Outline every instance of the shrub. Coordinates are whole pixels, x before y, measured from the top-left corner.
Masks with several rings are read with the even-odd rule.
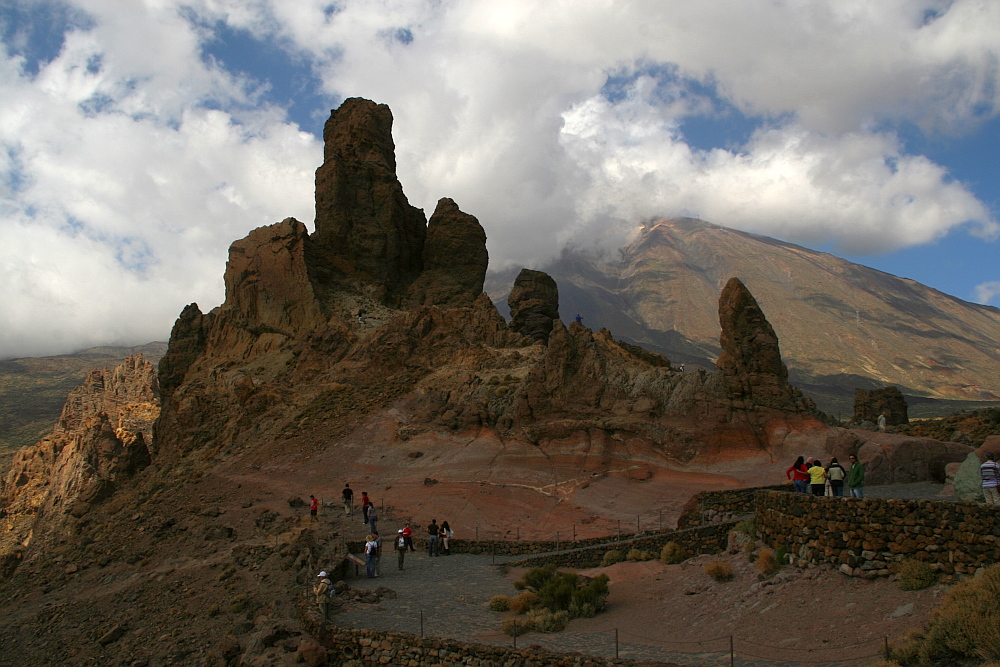
[[[646,550],[635,549],[635,548],[629,551],[626,558],[630,561],[645,561],[652,560],[653,558],[652,554]]]
[[[780,545],[775,553],[775,557],[778,563],[779,567],[787,564],[788,549],[786,545]]]
[[[501,627],[503,632],[509,636],[519,636],[525,634],[530,631],[532,627],[529,619],[525,618],[507,618],[502,621]]]
[[[608,576],[603,574],[587,581],[584,585],[577,588],[574,592],[568,608],[571,617],[591,617],[605,608],[608,594]]]
[[[539,597],[534,593],[530,591],[523,591],[509,601],[509,609],[516,614],[522,614],[532,608],[539,604]]]
[[[731,565],[725,561],[719,560],[707,565],[704,569],[705,573],[712,577],[716,582],[726,582],[731,581],[734,577],[733,571]]]
[[[234,596],[230,601],[229,608],[232,613],[239,613],[247,610],[250,606],[250,598],[244,594]]]
[[[498,612],[510,611],[511,601],[511,597],[504,595],[496,595],[489,601],[489,609]]]
[[[924,632],[915,636],[909,644],[898,649],[896,657],[904,664],[940,664],[965,659],[976,659],[987,662],[1000,660],[1000,563],[985,568],[981,577],[961,582],[952,588],[932,617]]]
[[[528,613],[527,618],[531,628],[539,632],[547,633],[563,631],[569,619],[569,613],[566,611],[552,611],[548,609],[538,609]]]
[[[621,552],[614,550],[610,550],[604,554],[601,565],[605,567],[621,562],[623,559]]]
[[[757,540],[757,532],[754,518],[747,518],[742,520],[735,525],[734,530],[742,532],[746,534],[750,537],[752,543]]]
[[[779,562],[775,556],[775,552],[768,548],[764,548],[759,553],[756,561],[756,565],[760,573],[765,576],[770,576],[777,572],[781,566]]]
[[[667,564],[674,564],[679,563],[686,559],[686,551],[675,542],[669,542],[663,546],[660,555],[661,560]]]
[[[901,590],[908,591],[920,590],[928,587],[936,583],[937,577],[931,566],[927,563],[914,559],[909,559],[903,562],[898,576],[898,580]]]

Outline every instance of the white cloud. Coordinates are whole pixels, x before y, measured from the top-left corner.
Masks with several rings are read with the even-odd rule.
[[[0,58],[0,268],[7,312],[17,311],[17,325],[0,330],[0,355],[50,352],[108,339],[135,342],[163,336],[182,305],[195,299],[207,308],[219,302],[225,248],[251,228],[292,215],[311,223],[313,172],[321,158],[319,143],[287,121],[282,110],[264,105],[261,85],[200,56],[218,21],[284,48],[322,81],[330,97],[367,96],[393,108],[400,178],[412,203],[430,210],[440,196],[449,196],[484,222],[493,262],[540,263],[568,243],[619,243],[636,224],[657,215],[696,214],[713,222],[805,243],[828,243],[853,252],[880,252],[927,242],[961,225],[988,239],[1000,230],[992,213],[938,164],[904,151],[891,129],[903,122],[945,134],[971,131],[1000,109],[1000,47],[996,39],[1000,4],[974,0],[894,2],[818,0],[796,3],[736,0],[682,3],[642,0],[596,3],[526,0],[503,2],[388,0],[303,1],[161,0],[155,3],[77,0],[71,4],[93,19],[70,32],[60,56],[29,77],[18,57]],[[730,109],[755,117],[759,126],[745,145],[700,152],[684,142],[684,119]],[[618,77],[616,96],[601,91],[612,74]]]
[[[974,290],[976,302],[988,305],[1000,297],[1000,281],[990,281],[977,285]]]

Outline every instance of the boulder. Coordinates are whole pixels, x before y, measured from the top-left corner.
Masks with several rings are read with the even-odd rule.
[[[409,303],[413,305],[435,305],[447,307],[470,307],[482,291],[488,265],[488,255],[485,232],[475,217],[461,211],[456,203],[448,198],[442,198],[430,219],[423,251],[423,271],[409,289]]]
[[[855,389],[854,413],[852,423],[870,422],[877,425],[880,414],[885,414],[887,426],[896,426],[908,423],[908,407],[904,397],[897,387],[891,386],[868,391],[859,388]]]
[[[559,318],[558,303],[558,288],[554,280],[547,273],[524,268],[518,275],[508,298],[508,303],[512,319],[509,327],[514,331],[542,343],[547,343],[553,328],[553,321]]]
[[[949,463],[963,461],[972,451],[971,447],[957,443],[940,441],[930,438],[914,437],[885,433],[851,430],[862,444],[857,451],[858,458],[866,467],[866,486],[873,485],[927,481],[942,483],[946,482],[946,467]]]
[[[976,452],[970,452],[962,462],[954,476],[953,484],[955,496],[960,500],[971,502],[984,502],[980,471],[982,461]]]

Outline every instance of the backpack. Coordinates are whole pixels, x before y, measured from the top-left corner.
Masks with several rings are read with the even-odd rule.
[[[406,538],[402,536],[399,536],[397,543],[398,549],[401,550],[405,550],[406,546]]]
[[[326,592],[328,598],[334,598],[336,595],[336,591],[335,587],[331,584],[330,583]]]

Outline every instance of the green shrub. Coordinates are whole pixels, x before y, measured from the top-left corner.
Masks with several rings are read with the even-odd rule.
[[[676,543],[671,541],[664,545],[662,549],[661,548],[660,559],[667,564],[676,564],[682,562],[686,557],[686,551]]]
[[[627,556],[627,560],[632,561],[647,561],[652,559],[652,556],[649,551],[633,548],[628,552]]]
[[[608,594],[608,579],[607,575],[602,574],[587,581],[583,586],[579,586],[574,592],[567,608],[571,617],[590,617],[605,608]]]
[[[535,606],[543,606],[551,612],[568,611],[570,618],[581,616],[592,616],[605,607],[608,590],[608,578],[605,574],[594,578],[586,578],[574,573],[558,571],[553,564],[539,568],[535,568],[530,571],[519,581],[526,590],[510,601],[510,608],[519,614]]]
[[[498,612],[510,611],[511,597],[504,595],[496,595],[489,601],[489,609]]]
[[[936,583],[937,579],[937,575],[928,563],[914,559],[909,559],[903,562],[901,569],[898,575],[898,581],[901,590],[908,591],[922,590]]]
[[[750,537],[752,543],[757,540],[757,530],[754,518],[747,518],[742,520],[735,525],[734,530],[742,532],[746,534]]]
[[[719,560],[707,565],[704,569],[705,573],[712,577],[716,582],[726,582],[731,581],[734,577],[733,571],[731,565],[725,561]]]
[[[539,632],[545,633],[558,632],[564,629],[569,619],[569,613],[566,611],[552,611],[548,609],[537,609],[528,613],[527,618],[531,628]]]
[[[784,566],[787,562],[788,549],[786,545],[782,545],[778,547],[775,553],[775,557],[778,563],[779,567]]]
[[[602,561],[601,566],[606,567],[621,562],[623,559],[621,552],[616,550],[608,550],[604,555]]]

